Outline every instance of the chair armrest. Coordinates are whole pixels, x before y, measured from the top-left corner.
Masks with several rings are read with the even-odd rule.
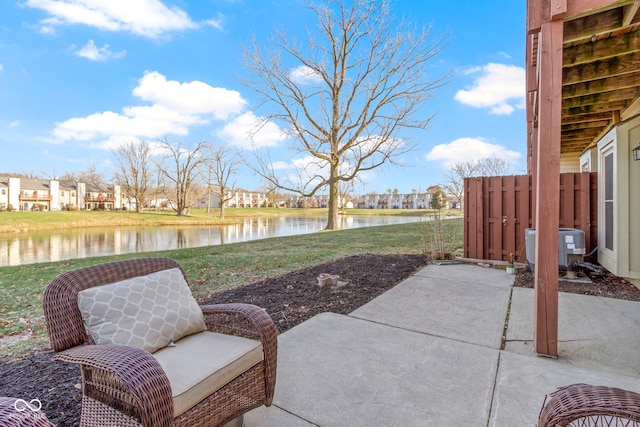
[[[119,345],[86,345],[72,348],[56,354],[53,360],[80,364],[84,366],[108,372],[120,381],[134,401],[141,419],[143,426],[170,426],[173,422],[173,404],[171,388],[169,381],[161,366],[151,354],[144,350],[132,347]]]
[[[17,399],[13,397],[0,396],[0,425],[4,426],[19,427],[56,427],[47,418],[44,412],[39,408],[35,408],[36,404],[41,407],[41,402],[32,400],[28,402],[22,399]],[[30,409],[27,409],[27,404]]]
[[[267,312],[263,309],[255,305],[249,304],[232,303],[226,304],[205,305],[201,307],[208,327],[215,329],[215,315],[239,315],[252,324],[258,334],[263,347],[265,367],[265,387],[267,406],[270,406],[274,395],[276,377],[277,355],[277,330],[273,321]]]
[[[618,418],[622,420],[630,420],[636,423],[640,422],[640,394],[617,388],[584,384],[573,384],[560,388],[546,397],[539,415],[537,427],[543,427],[561,425],[568,425],[571,421],[591,418],[602,419],[603,423],[610,418]],[[613,423],[605,425],[619,425]],[[587,423],[583,425],[594,425]]]

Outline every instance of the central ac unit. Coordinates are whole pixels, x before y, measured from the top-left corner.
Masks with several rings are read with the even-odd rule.
[[[584,231],[573,228],[560,228],[558,242],[558,258],[559,268],[566,269],[573,263],[582,261],[586,252],[585,236]],[[528,228],[525,231],[525,237],[526,259],[531,271],[535,271],[535,249],[536,229]]]

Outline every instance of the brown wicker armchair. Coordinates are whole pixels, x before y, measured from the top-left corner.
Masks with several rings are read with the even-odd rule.
[[[575,426],[595,427],[600,426],[640,426],[640,394],[612,387],[587,385],[588,384],[573,384],[559,389],[548,396],[543,405],[538,421],[537,427]]]
[[[93,333],[88,330],[78,301],[80,292],[97,287],[140,279],[178,269],[186,282],[186,275],[178,262],[164,258],[144,258],[95,265],[62,273],[46,287],[43,298],[43,308],[52,347],[56,354],[54,360],[81,364],[83,392],[81,425],[155,426],[215,426],[222,425],[256,407],[271,404],[275,388],[277,348],[277,331],[269,315],[261,308],[246,304],[228,304],[200,306],[207,331],[195,333],[152,353],[143,349],[117,344],[97,344]],[[182,384],[189,375],[201,375],[216,358],[220,345],[214,343],[213,350],[199,349],[199,355],[185,355],[186,341],[203,338],[242,340],[241,345],[252,342],[251,359],[247,355],[233,356],[230,363],[217,361],[219,368],[214,368],[210,377],[197,379],[189,387]],[[179,387],[188,387],[186,401],[177,396]],[[187,376],[180,369],[191,371]]]
[[[33,401],[28,402],[22,399],[18,399],[11,397],[6,397],[2,396],[0,399],[0,426],[5,427],[55,427],[54,424],[50,423],[44,413],[40,411],[40,401],[37,402],[38,408]]]

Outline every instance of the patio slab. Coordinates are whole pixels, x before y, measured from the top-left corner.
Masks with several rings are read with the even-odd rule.
[[[498,349],[501,345],[505,319],[514,276],[507,275],[504,270],[487,269],[475,266],[457,265],[453,266],[429,266],[374,300],[354,311],[350,315],[357,318],[374,321],[397,327]]]
[[[245,422],[244,427],[265,427],[269,426],[292,427],[312,427],[318,425],[309,422],[283,410],[274,405],[273,405],[268,408],[264,406],[255,409],[245,414],[244,420]]]
[[[640,302],[636,302],[614,299],[565,293],[560,292],[558,302],[558,350],[559,356],[557,363],[618,372],[622,374],[640,375]],[[533,335],[533,319],[534,289],[514,288],[505,350],[526,355],[534,355],[533,345],[531,340]]]
[[[419,277],[437,279],[443,279],[479,285],[487,285],[507,287],[512,287],[516,276],[507,274],[504,269],[487,268],[472,264],[436,265],[431,264],[418,271],[413,277]]]
[[[492,410],[489,425],[497,427],[534,425],[541,409],[546,395],[563,386],[578,383],[616,387],[631,391],[640,392],[640,382],[637,377],[614,374],[604,371],[574,366],[547,358],[510,353],[505,351],[501,353]]]
[[[535,424],[545,396],[560,387],[575,383],[613,386],[640,393],[640,303],[564,293],[559,294],[559,360],[544,358],[535,354],[532,347],[534,294],[532,289],[512,288],[513,278],[502,271],[467,265],[434,266],[430,265],[348,316],[328,313],[318,315],[279,336],[278,374],[274,406],[256,409],[246,416],[246,427],[371,426],[430,426],[449,425],[506,427]],[[506,349],[499,350],[508,309],[509,315]]]
[[[438,425],[475,425],[479,419],[488,419],[499,351],[400,329],[342,315],[327,313],[317,316],[281,335],[279,341],[278,377],[273,408],[262,408],[248,419],[247,425],[274,426],[289,425],[278,420],[280,410],[314,425],[327,426],[411,426]]]

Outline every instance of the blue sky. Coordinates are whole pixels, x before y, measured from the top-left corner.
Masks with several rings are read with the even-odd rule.
[[[15,172],[50,176],[85,170],[93,164],[109,180],[114,172],[115,159],[111,151],[123,142],[143,140],[154,142],[164,138],[189,144],[202,140],[234,144],[240,151],[246,146],[245,135],[255,119],[268,114],[267,107],[258,105],[259,96],[240,83],[245,75],[242,51],[254,33],[266,46],[276,27],[303,41],[308,29],[315,29],[315,21],[302,0],[2,0],[0,6],[0,173]],[[449,85],[437,90],[422,114],[435,114],[428,131],[410,135],[419,147],[402,159],[406,167],[384,167],[363,176],[357,192],[385,191],[396,188],[403,193],[443,182],[447,164],[496,155],[510,163],[514,174],[526,172],[525,71],[525,2],[521,0],[474,1],[398,0],[392,3],[392,12],[399,18],[407,18],[422,26],[431,26],[435,36],[448,31],[450,44],[433,61],[434,74],[453,73]],[[296,163],[292,152],[285,150],[281,132],[275,123],[260,136],[271,146],[271,159],[283,165]],[[264,182],[254,174],[244,170],[237,178],[237,186],[255,190]]]

